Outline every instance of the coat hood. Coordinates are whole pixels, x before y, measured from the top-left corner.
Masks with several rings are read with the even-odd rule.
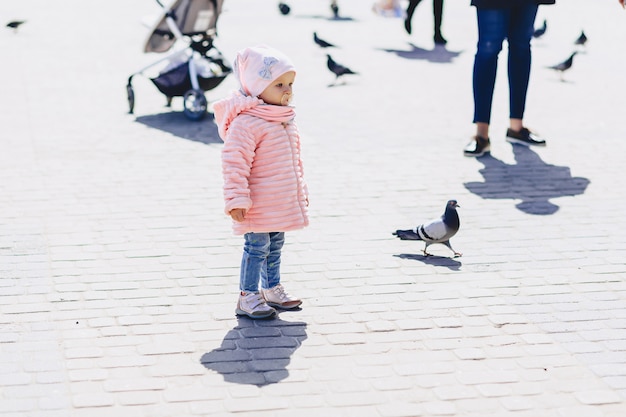
[[[235,91],[229,96],[221,100],[217,101],[213,104],[213,109],[216,123],[218,126],[218,132],[221,138],[225,141],[228,130],[233,119],[242,112],[255,107],[263,103],[263,100],[256,97],[247,96],[238,91]]]

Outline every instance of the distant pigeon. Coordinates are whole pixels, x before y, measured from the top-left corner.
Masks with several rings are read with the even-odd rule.
[[[336,18],[340,17],[339,16],[339,8],[337,4],[336,5],[336,1],[332,1],[330,7],[333,13],[333,16]]]
[[[543,25],[539,28],[535,29],[532,36],[535,38],[539,38],[544,35],[547,29],[547,22],[544,18]]]
[[[428,247],[433,244],[438,243],[444,244],[458,257],[463,255],[453,249],[449,241],[458,231],[460,226],[460,220],[456,208],[460,207],[456,200],[449,200],[446,205],[445,212],[441,217],[420,225],[414,230],[397,230],[392,234],[403,240],[420,240],[425,242],[425,247],[423,251],[426,256],[432,256],[427,251]]]
[[[349,68],[335,62],[332,57],[328,54],[327,55],[327,65],[328,69],[336,75],[336,77],[335,81],[341,77],[341,76],[349,74],[358,74]]]
[[[574,45],[579,45],[584,46],[586,43],[588,39],[583,30],[581,33],[574,43],[576,44]]]
[[[20,26],[26,22],[24,21],[14,20],[16,21],[11,21],[6,24],[6,27],[9,28],[13,29],[16,33],[19,27]]]
[[[568,70],[572,67],[573,61],[574,56],[579,52],[575,51],[566,60],[558,64],[551,66],[547,68],[552,69],[559,72],[561,81],[563,81],[563,73]]]
[[[336,47],[335,45],[328,42],[318,37],[316,32],[314,32],[313,35],[314,42],[318,45],[323,48],[332,47]]]
[[[286,4],[281,2],[281,3],[278,4],[279,10],[283,15],[288,15],[290,12],[290,7]]]

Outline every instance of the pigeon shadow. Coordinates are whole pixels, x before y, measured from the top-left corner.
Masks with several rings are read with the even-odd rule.
[[[192,121],[186,118],[182,112],[170,111],[172,112],[141,116],[136,117],[135,121],[143,124],[151,128],[157,129],[168,132],[176,136],[189,140],[206,144],[221,144],[223,142],[219,136],[217,125],[215,123],[213,114],[209,113],[199,121]]]
[[[550,81],[550,82],[562,84],[575,84],[575,82],[574,81],[563,78],[555,78]]]
[[[337,16],[313,15],[294,15],[295,18],[315,19],[319,19],[331,21],[356,21],[354,18],[345,16]]]
[[[338,87],[350,85],[349,84],[345,79],[337,81],[337,80],[327,85],[328,88]]]
[[[431,50],[424,49],[417,46],[412,43],[408,43],[411,49],[407,50],[391,49],[379,49],[388,53],[392,53],[404,59],[425,60],[435,63],[450,63],[463,52],[461,51],[448,51],[444,45],[437,45]]]
[[[200,362],[207,368],[222,374],[226,382],[241,384],[254,385],[259,387],[279,382],[290,376],[287,368],[291,356],[307,337],[306,330],[306,322],[288,322],[278,318],[267,320],[254,320],[246,317],[238,316],[238,325],[228,332],[225,336],[220,347],[202,355]]]
[[[451,270],[458,271],[463,264],[453,258],[432,255],[428,256],[419,254],[400,254],[392,256],[397,257],[403,259],[407,259],[419,261],[425,264],[430,265],[437,266],[446,267]]]
[[[476,159],[483,164],[484,168],[479,171],[484,178],[484,182],[470,182],[463,184],[469,191],[485,199],[502,199],[523,200],[515,206],[520,210],[528,214],[539,215],[550,215],[555,213],[559,210],[559,206],[549,201],[556,198],[583,194],[590,182],[587,178],[571,176],[569,167],[551,165],[544,162],[534,151],[523,145],[512,145],[516,164],[508,164],[495,158],[490,153]]]

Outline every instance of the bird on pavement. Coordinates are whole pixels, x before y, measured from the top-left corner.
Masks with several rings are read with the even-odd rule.
[[[359,74],[353,71],[349,68],[340,64],[333,60],[333,58],[327,53],[327,66],[330,71],[334,73],[336,77],[335,82],[341,77],[348,74]]]
[[[314,31],[313,36],[314,42],[318,45],[323,48],[332,47],[336,47],[336,45],[330,43],[318,37],[317,33],[315,32]]]
[[[14,30],[16,33],[19,27],[20,26],[25,23],[25,21],[15,20],[7,23],[5,27],[10,28]]]
[[[547,67],[556,71],[559,72],[561,81],[563,81],[563,73],[571,68],[573,64],[573,60],[574,56],[579,52],[575,51],[574,51],[566,60],[562,62],[552,66]]]
[[[331,4],[330,7],[333,14],[334,18],[338,18],[339,16],[339,8],[337,4],[336,0],[331,0]]]
[[[547,29],[547,23],[546,19],[544,19],[543,24],[540,28],[535,29],[532,36],[535,38],[539,38],[544,35]]]
[[[450,243],[450,239],[458,232],[460,225],[459,217],[456,209],[460,207],[456,200],[449,200],[446,204],[444,213],[441,217],[420,225],[414,230],[397,230],[392,234],[403,240],[418,240],[426,242],[423,251],[426,256],[432,256],[427,251],[428,247],[433,244],[438,243],[445,245],[454,253],[455,257],[462,256],[462,254],[454,250]]]
[[[584,46],[586,43],[588,39],[583,30],[581,33],[579,37],[575,40],[574,44],[577,45]]]
[[[288,15],[290,12],[290,8],[287,4],[280,2],[278,5],[279,11],[284,15]]]

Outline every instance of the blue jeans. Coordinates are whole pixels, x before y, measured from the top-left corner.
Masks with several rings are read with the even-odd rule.
[[[240,290],[248,292],[257,292],[260,280],[263,289],[271,288],[280,283],[280,271],[281,251],[285,240],[285,236],[284,232],[272,232],[270,233],[248,233],[244,235],[245,242],[241,265],[240,276]]]
[[[534,23],[538,6],[533,3],[517,7],[494,9],[477,9],[478,32],[479,36],[473,71],[474,113],[474,123],[480,122],[489,124],[490,120],[498,58],[504,39],[508,40],[508,70],[510,109],[510,118],[522,119],[524,113],[531,66],[531,48],[530,43],[534,29]]]

